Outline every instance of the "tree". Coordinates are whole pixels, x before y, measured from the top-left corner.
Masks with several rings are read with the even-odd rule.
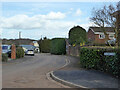
[[[76,44],[85,43],[87,40],[86,34],[86,30],[83,28],[79,26],[74,26],[76,27],[71,28],[69,32],[69,40],[70,44],[73,44],[71,45]]]
[[[103,8],[97,9],[93,8],[92,15],[92,17],[90,19],[93,23],[102,29],[106,36],[106,32],[104,27],[113,27],[115,31],[117,37],[118,35],[118,31],[116,23],[117,23],[116,20],[116,19],[113,14],[113,13],[117,11],[117,7],[118,5],[115,6],[111,5],[105,6],[107,5],[103,6]],[[118,39],[116,41],[118,44]]]
[[[117,45],[120,46],[120,2],[119,0],[117,7],[118,11],[114,13],[117,13],[117,15],[115,15],[116,19],[116,24],[118,33],[117,31],[117,42],[118,40]]]
[[[51,54],[62,55],[62,54],[66,54],[66,42],[64,38],[53,38],[51,41],[51,51],[50,49]]]
[[[92,22],[93,20],[94,24],[100,27],[107,27],[105,26],[111,27],[115,27],[115,24],[116,20],[113,16],[113,13],[117,10],[115,9],[117,8],[112,5],[106,6],[106,4],[103,8],[97,9],[93,8],[92,15],[92,17],[90,18]]]
[[[38,41],[40,49],[40,52],[45,53],[49,53],[50,51],[50,44],[51,40],[49,39],[46,38],[48,37],[44,37],[43,41],[42,38]]]

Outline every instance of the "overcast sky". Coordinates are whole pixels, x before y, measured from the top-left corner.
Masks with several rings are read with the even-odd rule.
[[[100,8],[105,5],[114,4],[115,6],[116,2],[45,2],[47,3],[41,2],[4,2],[0,5],[2,5],[2,18],[0,18],[0,27],[2,27],[2,30],[0,30],[0,33],[2,33],[2,38],[6,38],[10,39],[11,38],[13,39],[18,38],[18,34],[20,30],[22,33],[22,38],[40,39],[40,38],[45,36],[49,38],[60,37],[68,37],[68,33],[71,27],[78,25],[86,29],[86,32],[90,26],[94,25],[90,22],[89,18],[91,17],[93,7],[96,8]]]

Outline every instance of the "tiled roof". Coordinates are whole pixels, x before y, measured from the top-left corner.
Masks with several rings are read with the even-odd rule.
[[[99,27],[92,27],[88,28],[91,29],[95,32],[103,32],[103,29]],[[115,28],[110,27],[106,27],[104,28],[106,32],[115,32],[114,29]]]
[[[119,10],[113,13],[114,18],[115,17],[119,14],[120,16],[120,10]]]
[[[29,50],[34,50],[35,48],[35,46],[31,45],[20,45],[20,46],[25,48]]]

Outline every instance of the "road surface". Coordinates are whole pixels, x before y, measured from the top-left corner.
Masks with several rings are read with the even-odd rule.
[[[17,61],[7,62],[8,63],[3,63],[2,68],[3,72],[2,70],[2,87],[5,88],[66,88],[61,85],[50,80],[46,77],[46,73],[51,72],[49,71],[56,70],[58,68],[59,68],[65,64],[65,61],[67,57],[63,55],[58,55],[42,54],[37,54],[34,56],[25,56],[24,58],[16,60]]]

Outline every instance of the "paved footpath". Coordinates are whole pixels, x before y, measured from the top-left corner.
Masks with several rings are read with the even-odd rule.
[[[67,66],[66,67],[59,70],[53,72],[53,75],[60,79],[61,79],[74,84],[81,87],[81,86],[87,88],[118,88],[120,85],[120,83],[119,83],[117,78],[115,78],[112,76],[102,72],[94,70],[88,70],[80,69],[79,65],[78,62],[79,64],[79,59],[74,57],[68,57],[68,61],[69,59],[71,63]]]

